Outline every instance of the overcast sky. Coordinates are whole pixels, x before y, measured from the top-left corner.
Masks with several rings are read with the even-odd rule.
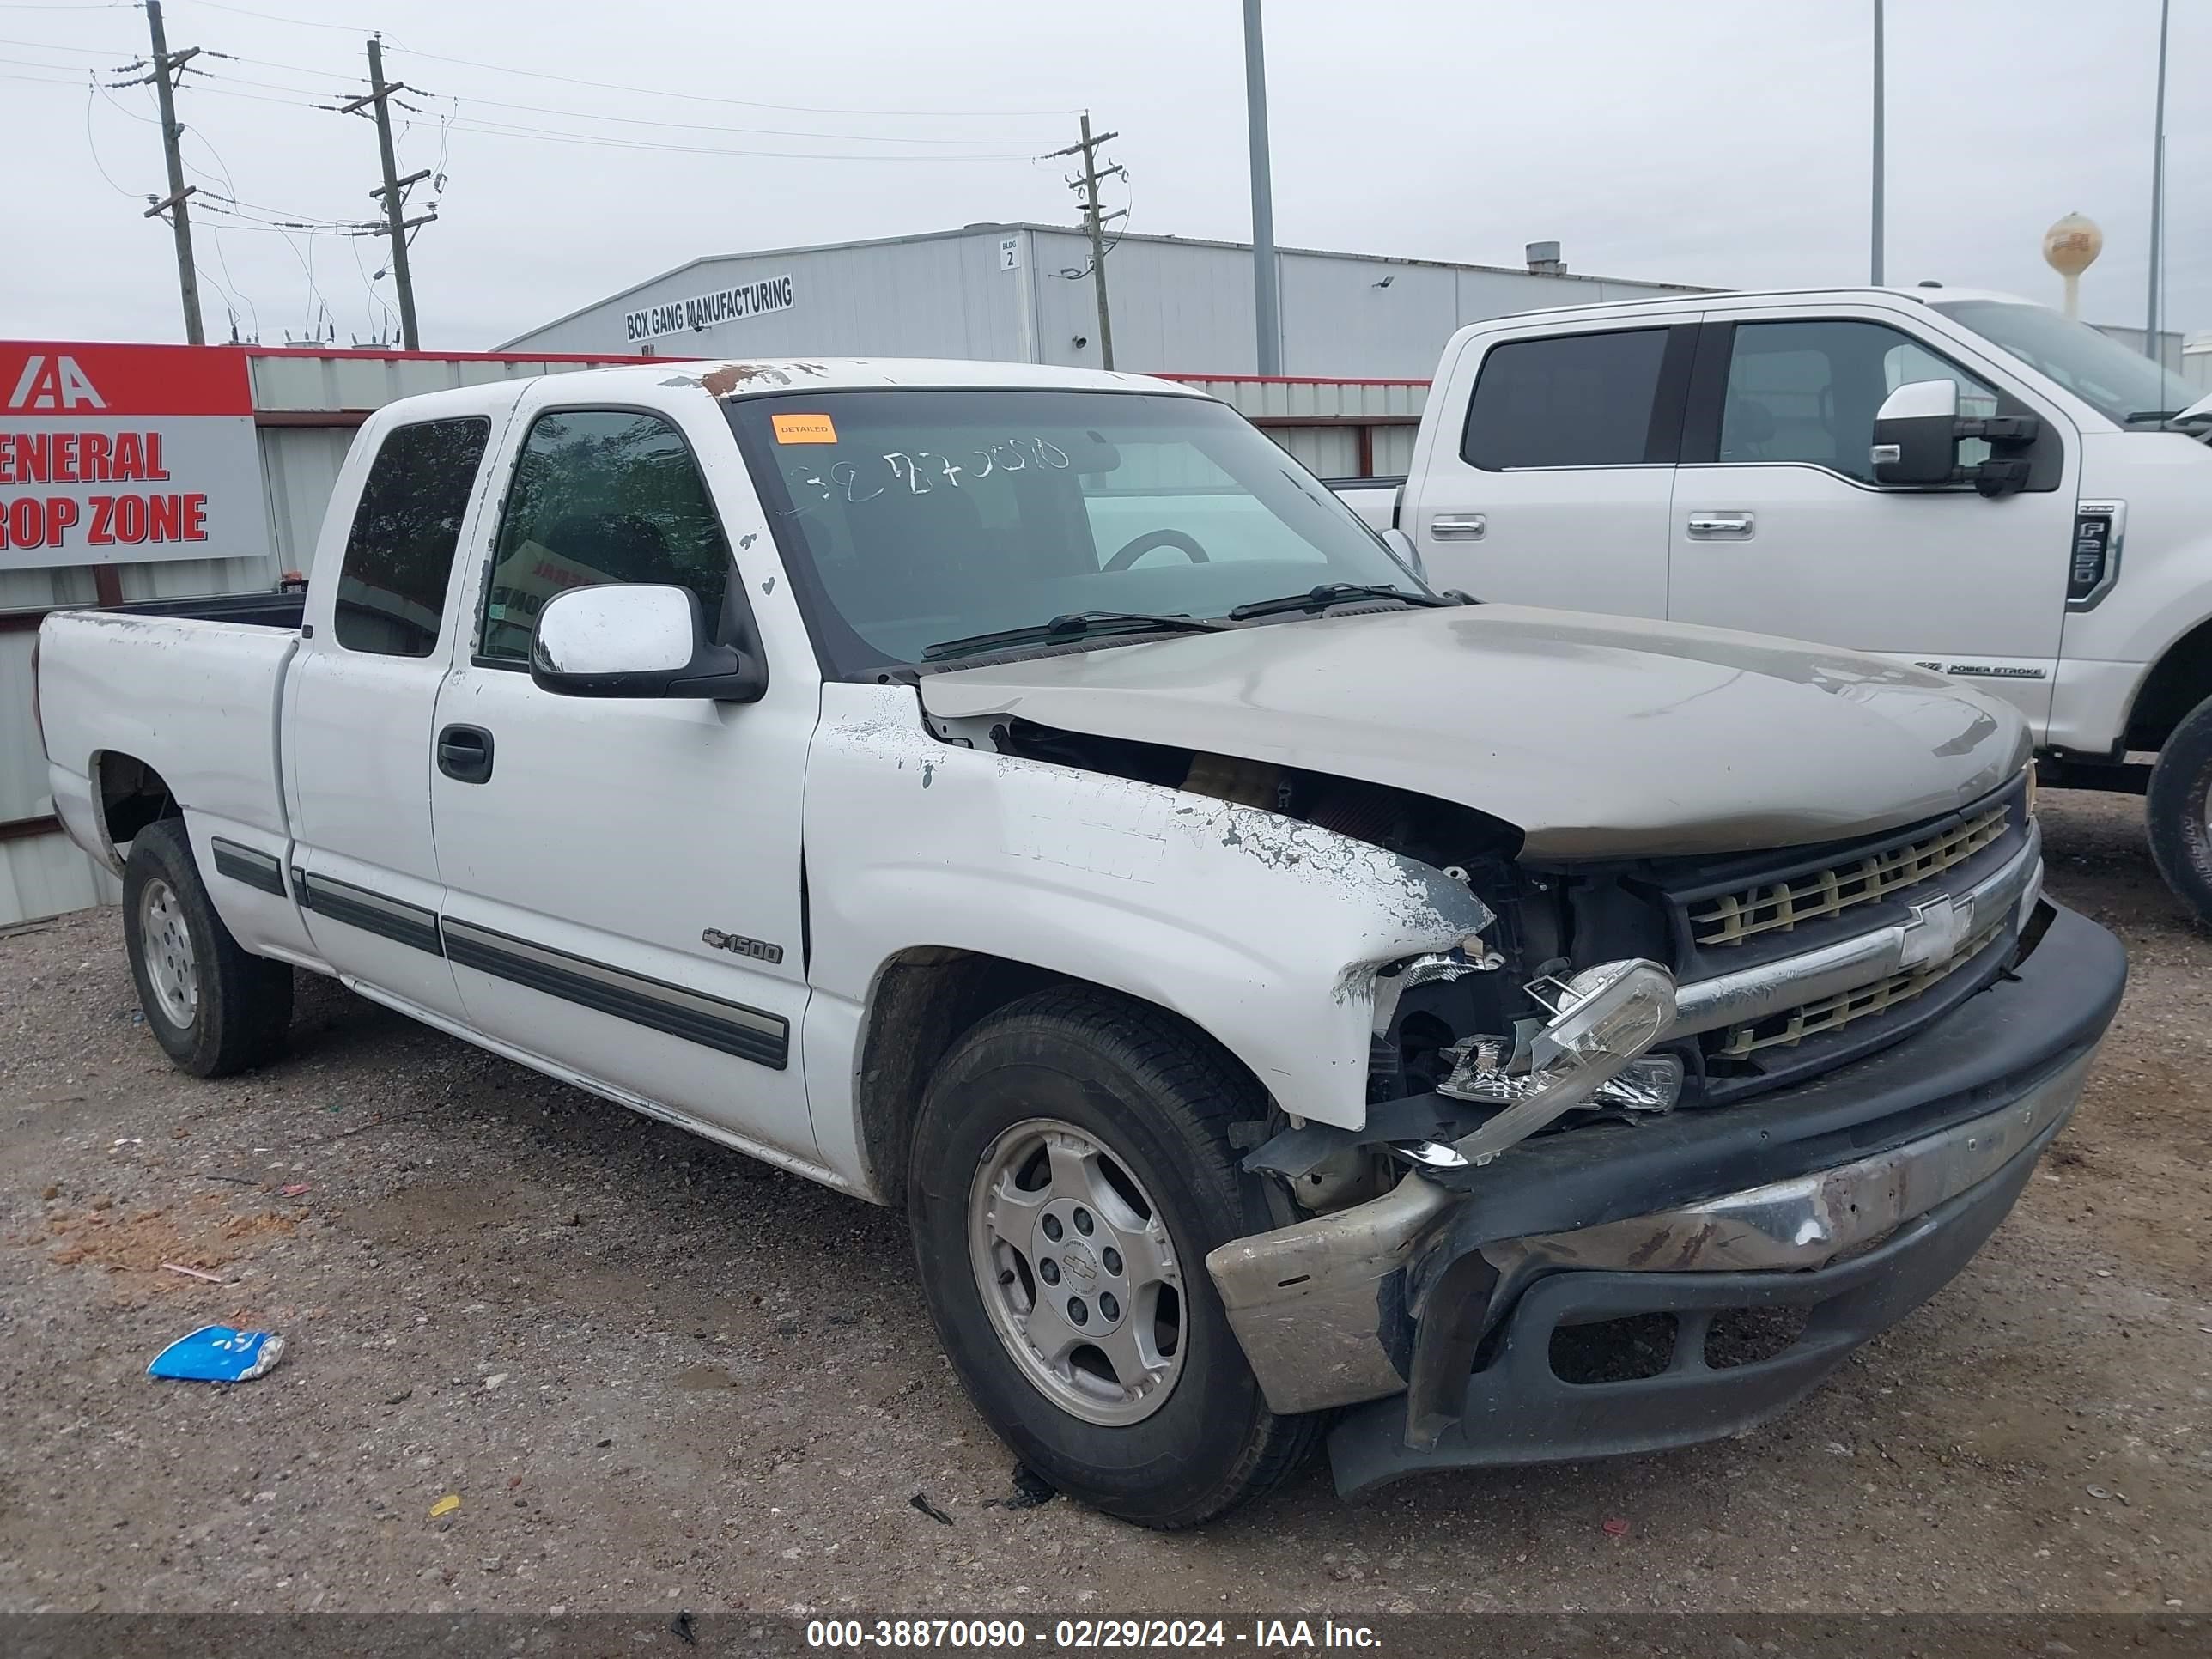
[[[425,345],[479,349],[697,255],[890,235],[991,220],[1073,221],[1060,162],[1030,159],[1073,138],[1079,108],[1115,131],[1136,231],[1238,240],[1249,234],[1240,14],[1236,0],[1107,0],[1084,6],[988,0],[855,0],[642,6],[441,0],[169,0],[169,46],[207,49],[180,97],[210,337],[302,335],[328,318],[341,341],[392,330],[380,240],[266,228],[272,219],[329,226],[368,217],[379,163],[371,125],[319,107],[360,91],[368,33],[383,31],[389,72],[412,87],[400,170],[443,170],[438,222],[418,233],[412,259]],[[1516,265],[1528,240],[1558,238],[1576,271],[1741,287],[1864,281],[1867,274],[1871,0],[1552,0],[1538,6],[1445,0],[1270,0],[1267,20],[1278,240],[1285,245]],[[2083,281],[2085,317],[2140,326],[2144,315],[2157,0],[1888,0],[1889,276],[2058,296],[2039,242],[2052,218],[2079,210],[2104,227],[2106,250]],[[172,241],[144,199],[165,192],[151,88],[106,88],[148,46],[144,9],[125,0],[0,1],[0,135],[11,232],[0,240],[0,332],[23,337],[181,339]],[[2181,0],[2172,21],[2166,258],[2168,325],[2212,329],[2212,4]]]

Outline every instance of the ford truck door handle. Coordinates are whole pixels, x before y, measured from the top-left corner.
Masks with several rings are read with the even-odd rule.
[[[456,724],[442,728],[437,739],[437,759],[440,770],[449,777],[465,783],[487,782],[493,770],[494,741],[492,734],[482,727]]]
[[[1431,535],[1437,540],[1480,540],[1486,534],[1486,514],[1479,513],[1439,514],[1431,519],[1430,528]]]
[[[1755,534],[1755,516],[1748,511],[1736,512],[1693,512],[1687,519],[1686,533],[1692,539],[1749,539]]]

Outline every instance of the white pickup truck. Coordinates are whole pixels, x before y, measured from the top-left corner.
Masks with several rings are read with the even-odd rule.
[[[1435,579],[1498,602],[1554,605],[1831,641],[1967,680],[2018,708],[2036,737],[2045,784],[2147,793],[2150,845],[2165,878],[2201,921],[2212,925],[2212,398],[2089,327],[2009,295],[1929,287],[1711,295],[1522,313],[1463,328],[1444,348],[1407,478],[1344,483],[1342,491],[1374,528],[1401,532]]]
[[[1711,629],[1474,605],[1427,590],[1344,505],[1222,404],[1147,378],[1012,366],[884,362],[677,364],[592,371],[404,399],[366,423],[339,480],[306,592],[70,611],[46,620],[34,675],[54,799],[70,835],[124,875],[124,933],[150,1032],[182,1068],[210,1075],[273,1060],[303,968],[492,1051],[865,1199],[907,1206],[927,1305],[978,1410],[1030,1467],[1091,1504],[1152,1527],[1196,1524],[1280,1478],[1325,1431],[1345,1490],[1423,1470],[1650,1449],[1722,1435],[1777,1413],[1954,1276],[2002,1218],[2071,1109],[2125,975],[2111,936],[2043,898],[2027,732],[2018,714],[1905,665]]]

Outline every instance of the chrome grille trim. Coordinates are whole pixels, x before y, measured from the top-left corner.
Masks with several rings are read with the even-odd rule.
[[[1703,902],[1687,915],[1695,943],[1701,947],[1735,945],[1757,935],[1832,917],[1855,906],[1884,899],[1952,869],[2003,837],[2009,824],[2009,805],[2001,803],[1933,836],[1790,880],[1751,887]]]
[[[1914,905],[1911,917],[1802,953],[1746,969],[1681,984],[1677,992],[1677,1018],[1668,1035],[1679,1036],[1747,1024],[1934,965],[1962,959],[1967,953],[1962,947],[1991,928],[2014,926],[2023,897],[2041,889],[2040,830],[2031,819],[2024,845],[2005,865],[1972,888],[1958,894],[1928,893]],[[1955,947],[1930,955],[1939,934]]]
[[[1978,957],[2005,931],[2003,921],[1992,923],[1948,960],[1923,967],[1905,969],[1871,983],[1799,1006],[1766,1021],[1741,1023],[1728,1029],[1713,1053],[1739,1060],[1770,1048],[1788,1047],[1838,1029],[1856,1020],[1882,1013],[1915,998]],[[1782,1022],[1778,1029],[1760,1030],[1777,1019]]]

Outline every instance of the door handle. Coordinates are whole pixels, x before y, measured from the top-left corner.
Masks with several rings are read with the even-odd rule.
[[[1750,511],[1692,512],[1686,520],[1686,533],[1692,539],[1747,539],[1755,535],[1755,516]]]
[[[483,727],[455,724],[441,729],[437,739],[437,759],[440,770],[451,778],[467,783],[483,783],[492,775],[495,747],[493,735]]]
[[[1481,540],[1486,533],[1486,515],[1480,513],[1437,514],[1431,520],[1430,528],[1432,537],[1438,540]]]

